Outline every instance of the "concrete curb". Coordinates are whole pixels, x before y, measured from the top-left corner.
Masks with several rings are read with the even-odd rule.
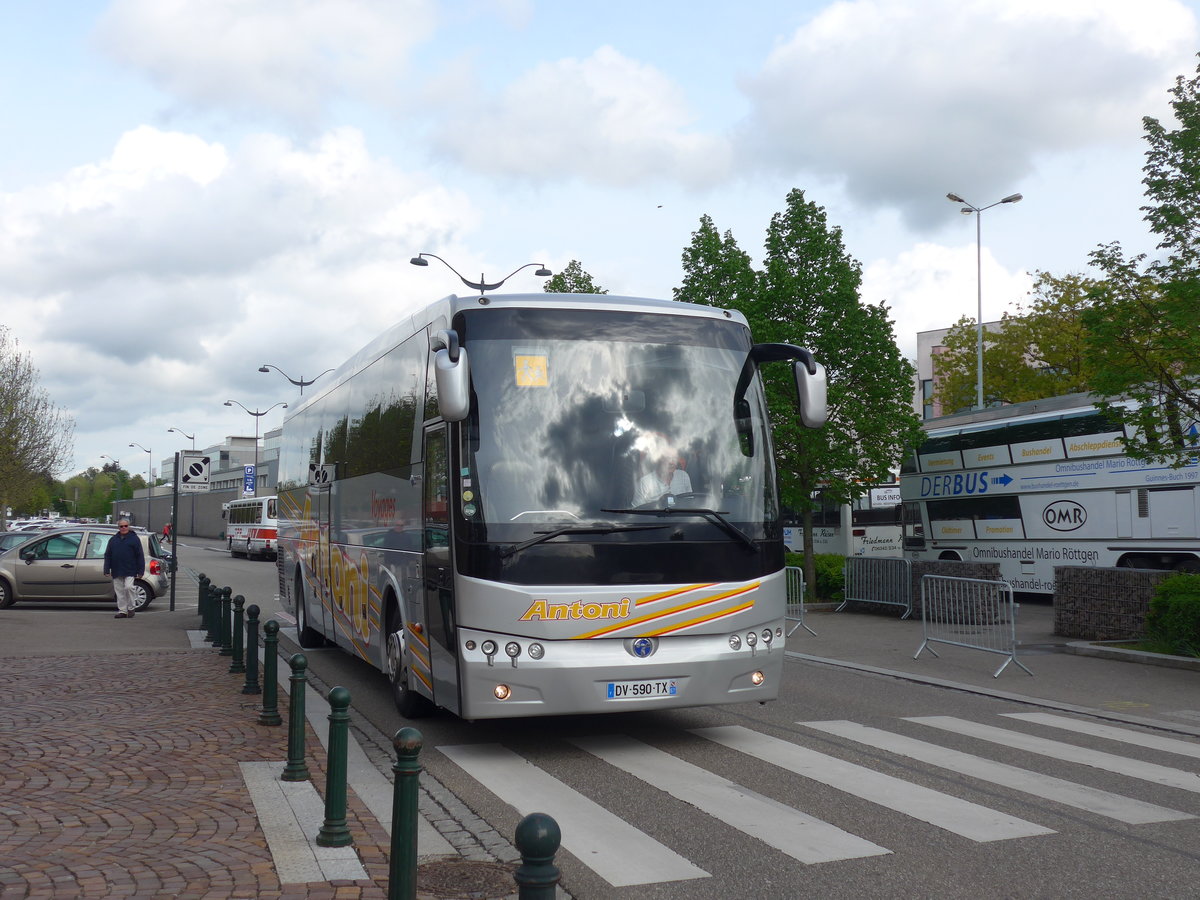
[[[1200,672],[1200,658],[1169,655],[1136,650],[1108,645],[1113,644],[1124,644],[1128,641],[1104,642],[1094,642],[1078,641],[1065,644],[1065,651],[1078,655],[1118,660],[1162,667],[1182,669]]]

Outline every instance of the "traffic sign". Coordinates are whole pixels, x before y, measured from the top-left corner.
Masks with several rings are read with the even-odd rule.
[[[181,472],[179,488],[180,492],[208,492],[211,467],[210,456],[191,454],[184,452],[181,456]]]

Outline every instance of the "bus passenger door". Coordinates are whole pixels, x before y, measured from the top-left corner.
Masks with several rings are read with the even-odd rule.
[[[430,661],[434,686],[434,700],[438,705],[458,714],[460,709],[456,653],[454,573],[450,520],[450,459],[447,429],[445,424],[426,429],[424,441],[423,544],[424,566],[425,628],[429,641]]]

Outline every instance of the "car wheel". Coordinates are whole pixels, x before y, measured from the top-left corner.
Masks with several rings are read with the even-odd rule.
[[[12,589],[5,580],[0,579],[0,609],[11,607],[14,603],[16,598]]]
[[[415,719],[429,716],[434,710],[434,704],[427,698],[411,689],[409,682],[408,658],[405,635],[402,622],[394,604],[389,607],[387,630],[386,665],[388,678],[391,684],[393,700],[398,711],[404,718]]]
[[[140,580],[135,580],[132,590],[133,596],[133,601],[132,608],[134,612],[142,611],[148,607],[154,598],[154,593],[148,584]]]
[[[325,638],[316,630],[308,626],[304,597],[303,580],[298,574],[295,587],[297,634],[297,640],[300,647],[304,649],[312,649],[324,646]]]

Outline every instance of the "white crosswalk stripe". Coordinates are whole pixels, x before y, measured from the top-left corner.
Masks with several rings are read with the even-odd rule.
[[[632,738],[620,734],[572,739],[577,746],[609,763],[804,863],[815,863],[888,854],[889,850],[750,790]]]
[[[1122,757],[1109,753],[1029,735],[1024,733],[945,716],[907,718],[908,721],[1038,754],[1196,793],[1200,793],[1200,774],[1185,771],[1152,763]]]
[[[694,729],[693,733],[811,779],[978,842],[984,842],[1055,833],[1051,829],[939,792],[807,749],[780,739],[757,733],[741,726],[721,726],[713,728]]]
[[[438,746],[440,751],[523,815],[538,811],[551,815],[560,826],[563,846],[609,883],[616,887],[708,877],[708,873],[510,750],[496,744]]]
[[[552,815],[562,828],[562,846],[615,888],[710,877],[704,869],[528,760],[499,744],[438,746],[440,752],[522,814],[538,811]],[[622,734],[602,734],[563,739],[709,818],[719,821],[804,864],[821,864],[888,855],[891,850],[634,737]],[[902,778],[897,778],[741,725],[691,729],[691,734],[892,811],[979,843],[1055,834],[1053,829]],[[800,722],[803,727],[940,769],[983,784],[993,785],[1130,825],[1142,826],[1193,819],[1196,815],[914,738],[902,733],[845,720]],[[920,716],[905,721],[1043,756],[1200,793],[1199,774],[951,716]],[[1200,759],[1199,743],[1047,713],[1012,713],[1008,719]],[[642,802],[653,793],[637,792],[630,802]]]
[[[957,773],[1131,824],[1142,824],[1189,819],[1192,815],[1098,789],[932,744],[920,740],[847,721],[835,721],[798,723],[811,728],[859,742],[866,745],[928,763]]]
[[[1008,718],[1044,725],[1083,734],[1190,757],[1200,759],[1200,744],[1121,728],[1101,723],[1081,720],[1059,715],[1043,713],[1010,713],[1002,715]]]

